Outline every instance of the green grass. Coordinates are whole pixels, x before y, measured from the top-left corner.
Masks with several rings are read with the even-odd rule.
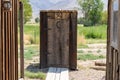
[[[27,34],[33,34],[34,32],[38,35],[39,35],[39,31],[40,29],[39,24],[25,24],[24,27],[24,33]]]
[[[80,60],[85,60],[83,61],[89,60],[91,60],[102,59],[106,57],[102,55],[98,55],[90,54],[91,53],[87,54],[81,53],[80,55],[79,53],[77,59]]]
[[[79,50],[79,51],[76,52],[78,53],[84,53],[84,51],[83,50]]]
[[[105,39],[86,39],[86,43],[88,44],[101,43],[106,43],[107,40]]]
[[[27,60],[32,60],[33,56],[39,56],[39,50],[38,46],[31,46],[29,47],[25,47],[24,58]]]
[[[79,44],[77,47],[78,48],[88,48],[88,45]]]
[[[107,29],[107,25],[94,26],[86,27],[85,27],[78,25],[78,34],[80,35],[84,35],[86,39],[106,39],[107,35],[107,31],[106,33]]]
[[[39,41],[40,35],[40,29],[39,24],[25,24],[24,27],[24,34],[27,35],[31,36],[32,42],[32,44],[38,44],[40,40]],[[18,30],[20,33],[19,29]],[[20,41],[19,40],[19,42],[20,42]],[[30,42],[31,42],[31,41],[30,40]]]
[[[107,31],[106,33],[107,29],[107,25],[94,26],[88,27],[84,27],[80,25],[79,24],[77,28],[79,29],[77,29],[78,33],[78,35],[84,35],[87,42],[88,43],[102,43],[100,42],[104,43],[106,42]],[[30,44],[39,44],[40,40],[39,41],[40,37],[40,28],[39,24],[25,24],[24,27],[24,34],[29,35],[33,38],[30,39],[32,39],[32,43]],[[79,47],[81,47],[80,45]]]
[[[46,76],[44,73],[40,72],[34,73],[29,71],[25,71],[25,77],[33,79],[36,79],[45,80]]]

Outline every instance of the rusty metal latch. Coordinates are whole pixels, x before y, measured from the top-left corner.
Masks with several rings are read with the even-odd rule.
[[[5,12],[7,12],[11,11],[12,6],[11,1],[3,1],[2,7]]]

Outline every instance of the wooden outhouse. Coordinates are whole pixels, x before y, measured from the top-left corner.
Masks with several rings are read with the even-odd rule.
[[[40,12],[40,66],[41,68],[52,67],[66,67],[70,69],[76,69],[77,65],[77,11],[67,10],[45,10]]]

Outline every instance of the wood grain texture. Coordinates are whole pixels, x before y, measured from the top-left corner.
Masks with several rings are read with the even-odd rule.
[[[48,26],[49,24],[48,29],[48,66],[59,66],[57,67],[61,66],[68,67],[69,63],[69,41],[68,43],[69,39],[69,20],[62,20],[48,19]],[[59,23],[60,25],[57,24]]]
[[[111,14],[112,4],[112,0],[109,0],[108,3],[108,21],[107,34],[107,53],[106,57],[107,55],[106,59],[107,57],[106,61],[106,65],[107,63],[106,68],[107,66],[106,71],[106,80],[111,80],[110,76],[113,76],[111,75],[111,71],[112,65],[111,67],[112,64],[110,58],[111,60],[111,53],[110,40],[110,33],[111,27],[110,29],[111,25],[110,23],[111,21]]]
[[[41,34],[40,43],[40,64],[41,62],[40,66],[41,68],[50,67],[69,67],[71,69],[76,69],[77,65],[77,12],[75,11],[70,11],[58,10],[53,11],[49,10],[51,11],[42,11],[40,12],[41,24],[40,28]]]
[[[1,19],[2,17],[1,12],[2,14],[1,7],[1,6],[0,7],[0,77],[1,75],[0,80],[3,80],[3,75],[2,77],[3,73],[3,57],[2,50],[3,52],[2,47],[2,40],[3,42],[2,37],[2,23]],[[2,2],[1,1],[1,0],[0,1],[0,5],[1,5]]]
[[[115,12],[113,10],[113,5],[114,1],[113,0],[109,0],[108,3],[108,21],[107,36],[107,64],[106,68],[107,66],[106,75],[106,80],[120,80],[120,67],[119,65],[120,61],[120,57],[119,59],[120,53],[119,55],[120,51],[119,47],[120,43],[119,45],[120,40],[119,31],[120,27],[119,29],[120,19],[117,17],[120,16],[119,12],[120,14],[120,11],[119,10]],[[118,5],[119,3],[120,5],[120,1],[118,0],[119,1]]]
[[[47,66],[47,36],[46,38],[47,34],[47,30],[46,32],[47,28],[47,13],[45,12],[41,13],[40,14],[40,20],[41,18],[40,23],[40,68],[46,68]]]
[[[40,58],[41,68],[50,67],[68,67],[72,69],[76,69],[77,65],[77,12],[75,11],[58,10],[53,11],[49,10],[51,11],[41,11],[40,14],[41,21],[40,28],[41,26],[40,41]]]
[[[0,30],[0,40],[1,38],[0,43],[0,80],[18,80],[18,49],[17,34],[17,14],[18,10],[17,8],[18,4],[17,6],[18,1],[16,0],[11,0],[12,6],[11,4],[11,9],[7,11],[5,11],[1,3],[5,2],[3,1],[5,0],[1,0],[0,3],[1,4],[0,7],[0,27],[1,25]]]
[[[69,50],[70,50],[69,53],[70,51],[69,56],[69,61],[70,69],[74,69],[74,71],[77,67],[77,12],[71,12],[70,21],[70,40],[69,45],[70,43]]]

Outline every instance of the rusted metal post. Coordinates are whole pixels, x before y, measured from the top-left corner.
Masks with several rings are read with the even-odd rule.
[[[21,1],[19,4],[20,8],[19,6],[19,17],[20,23],[19,21],[20,27],[20,78],[24,78],[24,32],[23,28],[24,24],[23,19],[23,3]]]

